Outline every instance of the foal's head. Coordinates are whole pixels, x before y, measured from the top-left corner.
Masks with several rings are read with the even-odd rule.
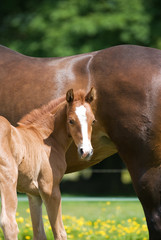
[[[95,100],[96,96],[96,92],[94,88],[91,88],[91,89],[87,95],[81,90],[82,91],[78,91],[74,96],[73,89],[68,90],[66,94],[67,106],[67,121],[69,133],[72,137],[75,143],[78,148],[78,152],[81,158],[84,159],[88,159],[92,156],[93,152],[93,149],[91,143],[92,126],[95,122],[95,117],[92,110],[91,105],[90,105],[93,100]]]

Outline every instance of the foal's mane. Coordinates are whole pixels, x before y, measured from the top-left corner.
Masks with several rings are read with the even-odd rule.
[[[65,101],[65,95],[57,99],[51,100],[48,104],[44,105],[41,107],[37,109],[32,110],[31,112],[27,114],[23,117],[22,117],[18,123],[19,125],[23,124],[24,125],[30,125],[36,122],[38,122],[43,118],[51,115],[52,113],[53,115],[55,110],[55,113],[59,105]]]
[[[30,113],[21,118],[19,122],[18,121],[18,125],[32,125],[35,123],[36,125],[42,123],[42,119],[44,119],[43,122],[44,124],[44,120],[48,118],[56,112],[60,104],[65,103],[66,96],[65,95],[57,99],[51,100],[48,104],[44,105],[41,107],[37,109],[32,110]],[[83,105],[83,103],[85,100],[85,94],[84,90],[80,89],[74,93],[74,101],[80,101]]]

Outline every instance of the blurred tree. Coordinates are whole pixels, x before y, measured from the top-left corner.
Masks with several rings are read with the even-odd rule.
[[[149,1],[145,1],[145,5],[146,11],[150,13],[150,46],[153,47],[161,49],[161,15],[160,11],[161,7],[161,1],[159,0],[147,0]]]
[[[92,5],[90,0],[83,0],[79,1],[75,0],[48,0],[34,1],[6,0],[0,9],[1,24],[0,27],[0,43],[23,53],[34,56],[63,56],[92,51],[120,44],[129,43],[134,44],[149,45],[150,41],[150,14],[146,9],[144,2],[146,0],[135,0],[131,1],[127,0],[93,0]]]

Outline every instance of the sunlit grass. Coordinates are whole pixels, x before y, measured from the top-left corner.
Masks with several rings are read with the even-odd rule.
[[[116,240],[148,240],[148,233],[146,224],[143,212],[139,202],[74,202],[62,202],[63,212],[63,220],[66,231],[68,235],[68,239],[79,240],[77,239],[88,240],[101,240],[105,239]],[[32,228],[29,209],[28,204],[23,202],[19,204],[17,211],[16,217],[19,227],[19,239],[22,240],[28,239],[32,239]],[[54,239],[52,233],[48,218],[44,207],[43,212],[43,217],[45,229],[47,236],[47,240]],[[1,230],[0,235],[0,240],[4,238]]]

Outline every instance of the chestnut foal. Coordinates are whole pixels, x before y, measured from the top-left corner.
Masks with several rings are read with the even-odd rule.
[[[18,228],[15,217],[17,205],[17,190],[28,195],[30,209],[33,228],[33,240],[42,240],[46,239],[42,217],[42,200],[45,204],[55,240],[66,240],[67,236],[63,224],[61,214],[61,196],[59,186],[61,180],[66,170],[66,163],[65,154],[73,139],[77,147],[80,157],[88,160],[93,152],[91,142],[92,124],[96,121],[90,104],[95,98],[95,89],[91,88],[87,95],[81,89],[74,94],[72,89],[68,90],[65,97],[60,98],[52,101],[47,105],[33,111],[21,119],[17,127],[13,127],[4,117],[0,117],[0,187],[2,207],[1,214],[1,225],[6,240],[17,240]]]

